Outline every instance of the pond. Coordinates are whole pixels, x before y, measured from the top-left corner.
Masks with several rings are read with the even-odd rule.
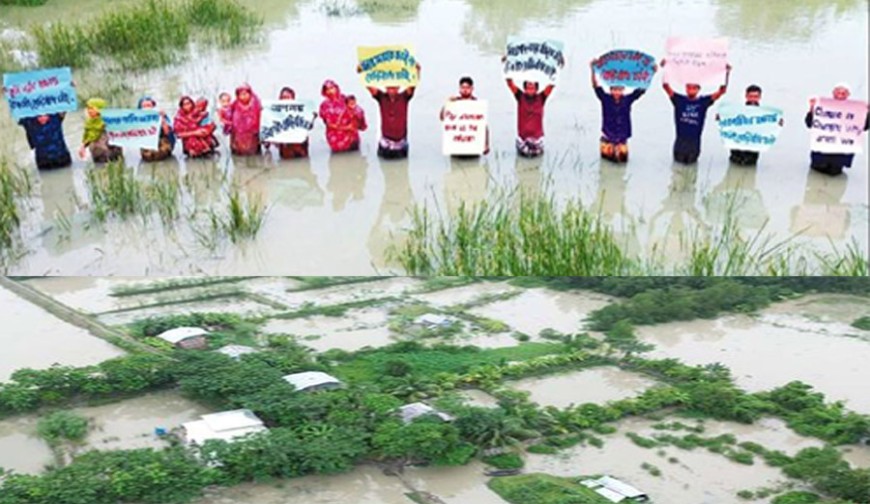
[[[385,252],[409,224],[408,209],[424,203],[445,213],[463,202],[483,201],[492,190],[521,186],[534,191],[546,180],[559,199],[579,197],[586,205],[600,210],[630,250],[674,257],[685,234],[721,222],[731,206],[741,229],[749,235],[763,230],[780,239],[801,233],[796,242],[822,250],[855,241],[860,252],[868,251],[867,155],[859,155],[847,176],[828,178],[808,170],[808,135],[802,123],[808,97],[828,93],[836,81],[850,81],[856,98],[867,99],[868,11],[860,0],[751,3],[746,0],[704,0],[663,5],[655,0],[503,0],[408,0],[395,10],[380,7],[370,14],[350,14],[355,9],[327,9],[334,4],[353,6],[352,0],[244,1],[265,16],[261,42],[243,48],[223,51],[197,45],[185,64],[135,75],[107,75],[94,71],[75,72],[83,92],[96,93],[128,86],[122,97],[131,107],[141,94],[151,94],[170,111],[181,93],[202,93],[210,97],[247,79],[264,98],[272,98],[285,84],[295,88],[299,97],[318,100],[322,80],[332,78],[359,97],[374,131],[379,125],[376,108],[354,74],[356,46],[392,42],[412,42],[425,69],[422,84],[410,110],[410,159],[384,163],[375,156],[376,131],[365,132],[361,154],[329,156],[320,124],[313,133],[310,161],[284,162],[263,158],[233,160],[226,156],[215,163],[180,161],[136,170],[145,179],[153,173],[179,174],[184,201],[218,201],[227,187],[225,178],[239,182],[245,194],[262,196],[269,207],[263,229],[252,242],[204,245],[190,226],[183,222],[166,232],[159,224],[144,227],[138,218],[94,226],[81,202],[87,202],[84,164],[39,175],[36,194],[26,209],[23,227],[25,256],[8,266],[11,273],[29,274],[243,274],[267,271],[297,274],[370,274],[399,269]],[[661,57],[668,34],[728,36],[733,74],[727,101],[742,101],[742,89],[755,82],[765,88],[764,102],[786,110],[786,127],[778,143],[755,170],[731,166],[712,123],[705,133],[702,158],[696,168],[675,167],[671,161],[672,107],[656,84],[635,107],[631,162],[623,168],[599,162],[600,109],[588,82],[588,60],[616,47],[631,46]],[[499,58],[508,35],[550,36],[566,41],[567,66],[546,111],[547,153],[538,161],[519,160],[514,152],[515,104],[502,79]],[[490,101],[492,154],[479,162],[452,161],[441,155],[437,112],[464,73],[476,78],[476,94]],[[29,8],[4,6],[3,25],[15,31],[32,23],[96,15],[104,4],[91,0],[53,0],[48,6]],[[1,154],[19,164],[32,164],[23,132],[12,123],[5,101],[0,107]],[[65,128],[71,146],[82,134],[82,113],[70,115]],[[129,152],[128,164],[138,166],[138,154]],[[323,33],[342,33],[342,37],[324,40]],[[134,2],[114,2],[113,10]]]
[[[610,304],[611,300],[608,296],[586,291],[563,292],[540,288],[525,290],[522,294],[503,301],[498,301],[470,309],[469,313],[490,318],[507,323],[512,329],[526,334],[536,338],[542,330],[549,328],[567,334],[582,332],[582,322],[589,313]]]
[[[542,377],[528,378],[509,383],[510,388],[529,392],[531,400],[542,407],[553,406],[561,408],[588,403],[602,404],[608,402],[637,396],[646,389],[655,385],[654,381],[643,376],[611,367],[599,367],[578,371]]]

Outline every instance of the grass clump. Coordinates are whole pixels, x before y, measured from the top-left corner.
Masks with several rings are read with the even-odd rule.
[[[134,216],[145,217],[155,212],[160,216],[164,223],[169,223],[180,218],[180,186],[177,179],[166,177],[157,177],[147,182],[137,179],[133,170],[128,170],[122,161],[108,163],[105,167],[92,169],[86,172],[86,183],[92,215],[98,222],[105,222],[111,215],[124,219]]]
[[[0,0],[0,5],[19,6],[38,6],[46,4],[48,0]]]
[[[16,234],[21,225],[20,200],[32,191],[32,181],[28,172],[12,168],[4,159],[0,159],[0,251],[12,247],[15,242]]]
[[[226,209],[222,211],[210,208],[205,211],[206,221],[205,228],[194,229],[201,244],[211,248],[216,246],[220,238],[228,238],[232,243],[237,243],[254,238],[259,232],[265,220],[267,209],[261,197],[250,197],[242,194],[235,186],[228,193],[226,204]]]
[[[851,325],[856,328],[864,330],[870,331],[870,316],[865,316],[855,320]]]
[[[566,478],[543,474],[525,474],[491,479],[486,485],[510,504],[608,504],[610,501],[578,482],[583,478]]]
[[[524,467],[524,461],[517,453],[505,453],[486,457],[483,458],[483,462],[498,469],[519,469]]]
[[[89,424],[88,419],[67,411],[58,411],[40,419],[37,425],[37,434],[53,447],[65,442],[79,442],[83,440],[87,434],[89,429]]]

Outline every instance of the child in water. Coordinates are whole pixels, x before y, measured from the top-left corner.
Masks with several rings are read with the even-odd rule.
[[[199,124],[200,127],[206,130],[209,134],[208,141],[214,149],[220,145],[217,139],[214,135],[214,132],[217,128],[212,119],[208,110],[208,100],[204,98],[200,98],[195,103],[195,108]]]
[[[360,141],[359,132],[368,130],[367,124],[364,111],[358,104],[354,95],[348,95],[345,99],[346,108],[340,122],[341,125],[346,127],[355,137],[354,145],[359,146]]]
[[[232,115],[232,98],[230,94],[226,92],[222,92],[219,96],[219,117],[222,127],[222,131],[224,135],[229,135],[231,131]]]

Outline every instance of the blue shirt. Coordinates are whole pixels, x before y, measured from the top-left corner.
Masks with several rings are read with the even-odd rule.
[[[711,96],[702,96],[693,100],[683,95],[675,93],[671,99],[674,106],[674,115],[676,130],[677,140],[700,147],[702,134],[706,117],[707,111],[714,101]]]
[[[67,161],[70,156],[64,137],[62,127],[63,117],[59,114],[50,114],[48,122],[42,126],[36,117],[23,118],[19,120],[19,124],[25,129],[30,147],[35,151],[35,155],[38,166]]]
[[[602,104],[602,134],[605,140],[612,143],[619,144],[625,143],[632,136],[631,115],[631,108],[634,102],[644,94],[645,90],[641,89],[637,89],[630,94],[624,96],[617,102],[612,95],[605,93],[602,87],[596,85],[595,90],[596,95]]]

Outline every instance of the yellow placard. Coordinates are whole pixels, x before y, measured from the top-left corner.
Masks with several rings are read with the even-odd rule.
[[[396,86],[405,88],[418,86],[419,74],[413,47],[406,45],[393,45],[391,46],[365,47],[358,47],[358,60],[361,70],[360,74],[363,85],[367,87],[383,88]]]

